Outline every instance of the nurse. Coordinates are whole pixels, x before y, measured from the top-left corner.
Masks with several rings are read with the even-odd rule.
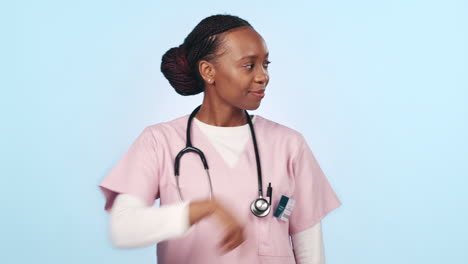
[[[301,133],[258,115],[249,116],[247,110],[256,110],[264,97],[269,80],[268,67],[268,49],[264,40],[247,21],[233,15],[215,15],[203,19],[185,39],[180,46],[169,49],[162,58],[161,71],[178,94],[185,95],[204,93],[203,102],[192,115],[188,114],[172,120],[145,127],[122,158],[103,180],[99,186],[106,199],[105,209],[110,213],[110,236],[115,247],[132,248],[157,245],[158,264],[215,263],[293,263],[306,264],[325,263],[322,240],[321,219],[341,204]],[[188,151],[180,159],[180,164],[175,169],[175,158],[187,144],[187,129],[191,144],[203,152],[209,169],[209,178],[199,155]],[[270,212],[253,213],[252,204],[260,195],[263,203],[258,206],[269,206]],[[160,207],[153,207],[156,199],[160,199]],[[273,191],[267,196],[269,184]]]

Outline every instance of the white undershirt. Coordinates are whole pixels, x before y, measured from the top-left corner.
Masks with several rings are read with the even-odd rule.
[[[181,237],[191,230],[189,223],[189,213],[188,206],[190,201],[186,201],[158,207],[150,207],[146,206],[145,202],[139,198],[128,194],[119,194],[116,198],[113,205],[110,216],[110,234],[113,245],[120,248],[130,248],[143,247],[156,244],[161,241]],[[195,117],[194,122],[209,139],[213,146],[231,167],[235,165],[250,136],[250,130],[248,124],[235,127],[220,127],[206,124],[202,122]],[[320,222],[314,226],[292,236],[295,257],[297,264],[324,264],[325,260],[321,226]],[[251,119],[254,124],[256,116]]]

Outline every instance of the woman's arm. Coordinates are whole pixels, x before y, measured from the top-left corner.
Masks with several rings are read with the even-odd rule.
[[[295,256],[297,264],[325,264],[325,260],[323,242],[322,235],[321,224],[319,221],[316,225],[301,232],[299,232],[292,236],[294,251]]]
[[[189,218],[189,202],[184,202],[166,206],[156,207],[148,207],[140,198],[127,194],[119,194],[116,198],[111,211],[110,218],[110,230],[111,240],[114,246],[121,248],[132,248],[148,246],[159,242],[165,240],[179,237],[186,233],[190,227]]]
[[[120,194],[116,197],[111,211],[110,220],[110,227],[111,239],[114,246],[121,248],[128,248],[143,247],[155,244],[161,241],[176,238],[186,234],[192,225],[206,217],[214,214],[218,221],[224,229],[224,236],[219,245],[222,251],[226,252],[235,248],[244,241],[243,228],[237,221],[234,216],[221,205],[215,201],[207,200],[203,201],[187,202],[189,201],[158,207],[149,207],[139,198],[129,194]]]

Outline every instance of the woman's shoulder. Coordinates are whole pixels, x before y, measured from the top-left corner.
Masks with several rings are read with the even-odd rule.
[[[288,139],[298,143],[302,142],[304,139],[302,133],[288,125],[282,124],[260,115],[257,115],[256,120],[256,124],[258,121],[258,126],[260,129],[260,131],[266,135],[273,137],[277,139]]]
[[[144,127],[143,131],[153,135],[156,139],[157,138],[162,135],[170,135],[174,133],[180,133],[185,130],[187,123],[187,122],[189,115],[186,115],[168,120],[150,124]]]
[[[188,119],[189,115],[187,114],[182,116],[181,116],[164,121],[152,124],[148,126],[149,128],[156,129],[162,129],[171,127],[174,128],[185,126],[186,126]]]

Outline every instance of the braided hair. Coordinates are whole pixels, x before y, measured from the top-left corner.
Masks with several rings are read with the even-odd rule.
[[[182,95],[194,95],[204,91],[205,85],[198,68],[198,62],[201,60],[211,61],[215,58],[215,54],[220,46],[222,39],[216,35],[238,27],[247,26],[254,29],[247,21],[232,15],[213,15],[202,20],[185,39],[180,46],[171,48],[162,56],[161,71],[167,79],[176,92]]]

